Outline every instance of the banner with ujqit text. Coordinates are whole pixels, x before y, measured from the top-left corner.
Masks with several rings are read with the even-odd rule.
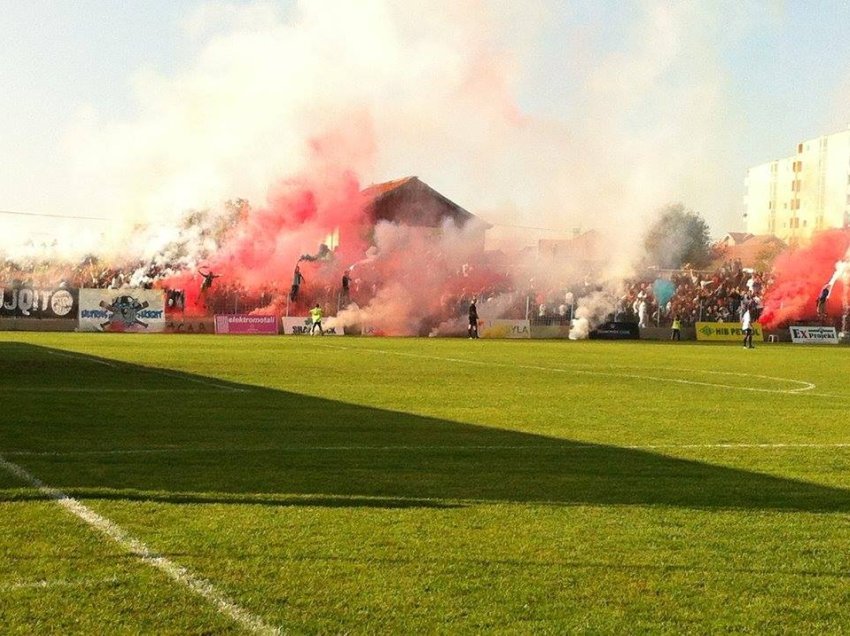
[[[244,335],[278,335],[278,329],[277,316],[273,315],[215,315],[215,330],[216,334]]]
[[[734,341],[743,339],[743,332],[740,323],[710,322],[696,322],[696,334],[697,340],[704,341]],[[762,327],[758,322],[752,323],[753,333],[753,339],[759,341],[763,341],[763,332]]]
[[[165,328],[164,294],[162,290],[134,289],[81,289],[79,297],[79,331],[147,333],[152,332],[163,332]]]
[[[0,295],[3,299],[0,303],[0,318],[76,320],[78,311],[78,290],[65,288],[41,288],[23,285],[0,286]]]

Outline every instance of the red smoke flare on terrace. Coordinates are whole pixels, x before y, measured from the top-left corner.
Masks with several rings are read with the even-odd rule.
[[[289,281],[295,264],[302,254],[313,254],[328,235],[337,230],[348,239],[337,256],[353,258],[363,254],[366,245],[351,239],[359,236],[359,230],[364,224],[363,202],[358,181],[352,173],[345,173],[318,183],[305,180],[283,182],[271,196],[268,207],[250,211],[228,235],[221,249],[210,261],[210,268],[223,274],[232,272],[249,291],[273,281]]]
[[[816,298],[835,273],[836,263],[844,259],[850,244],[850,232],[843,230],[832,230],[816,235],[809,246],[787,250],[778,257],[773,268],[773,283],[769,288],[764,299],[764,310],[759,321],[767,328],[773,328],[788,321],[816,318]],[[831,316],[840,315],[842,310],[841,289],[843,283],[839,278],[827,301],[827,314]]]
[[[256,208],[246,205],[242,208],[234,226],[227,230],[217,251],[199,265],[199,270],[209,271],[220,277],[213,282],[213,286],[234,285],[249,293],[272,289],[283,299],[289,288],[295,266],[302,255],[315,253],[327,236],[336,232],[347,239],[336,252],[336,261],[340,263],[339,272],[323,272],[328,276],[342,275],[342,263],[361,260],[367,246],[362,238],[365,220],[364,203],[357,178],[350,171],[320,178],[302,177],[281,182],[270,195],[267,206]],[[202,280],[197,271],[188,271],[163,281],[163,287],[186,290],[186,312],[191,315],[206,314],[205,300],[200,289]],[[309,286],[320,281],[311,280],[318,269],[302,262],[301,267]]]

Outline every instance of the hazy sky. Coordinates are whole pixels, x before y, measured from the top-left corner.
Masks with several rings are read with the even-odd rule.
[[[797,142],[844,129],[850,122],[850,2],[645,1],[473,2],[412,1],[212,3],[199,0],[0,0],[4,39],[0,54],[0,211],[105,217],[109,227],[121,220],[172,218],[180,209],[208,206],[232,197],[262,198],[275,181],[304,169],[304,139],[330,139],[347,150],[334,157],[369,183],[415,174],[463,206],[498,226],[531,226],[560,230],[619,227],[623,218],[644,218],[664,203],[681,202],[705,215],[715,235],[740,229],[746,167],[791,154]],[[0,213],[0,239],[9,242],[71,226],[45,218],[38,227],[25,217]]]

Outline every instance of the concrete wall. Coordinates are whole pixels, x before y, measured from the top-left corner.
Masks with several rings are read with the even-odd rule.
[[[531,325],[530,330],[530,337],[533,339],[545,339],[568,338],[570,330],[568,326],[555,325],[551,326],[537,325]]]
[[[640,330],[640,334],[641,340],[671,340],[672,329],[669,327],[648,327]],[[684,327],[680,330],[681,340],[696,340],[696,332],[694,327]]]
[[[0,331],[26,331],[49,332],[71,332],[76,331],[78,325],[76,320],[54,319],[11,318],[0,318]]]

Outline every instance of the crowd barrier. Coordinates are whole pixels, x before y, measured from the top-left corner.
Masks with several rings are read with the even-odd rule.
[[[127,289],[123,290],[29,286],[0,286],[2,301],[0,305],[0,331],[72,332],[77,331],[151,333],[309,335],[313,329],[309,316],[261,316],[249,314],[218,314],[214,317],[186,317],[177,311],[167,310],[163,290]],[[570,332],[569,322],[562,320],[541,321],[537,320],[482,319],[479,324],[479,334],[482,338],[567,339]],[[754,323],[754,340],[803,344],[839,344],[848,342],[846,334],[839,334],[835,327],[819,325],[794,325],[785,329],[765,331],[759,323]],[[616,339],[671,340],[671,327],[650,327],[638,329],[636,323],[613,322],[600,325],[590,334],[592,338]],[[739,323],[698,322],[694,327],[683,327],[680,332],[681,340],[720,341],[737,341],[744,337]],[[323,319],[324,335],[340,336],[346,333],[360,335],[384,335],[380,329],[370,324],[346,329],[336,326],[334,316]],[[456,335],[466,335],[465,329]]]

